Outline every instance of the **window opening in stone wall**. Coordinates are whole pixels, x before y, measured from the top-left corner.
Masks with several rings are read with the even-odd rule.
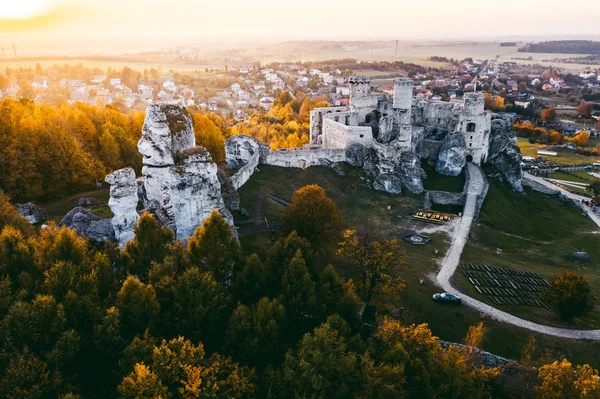
[[[474,123],[468,123],[467,126],[467,131],[470,132],[475,132],[476,128],[476,124]]]

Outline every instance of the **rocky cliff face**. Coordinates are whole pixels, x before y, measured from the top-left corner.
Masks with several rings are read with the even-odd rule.
[[[177,239],[186,240],[208,217],[213,209],[218,210],[232,227],[232,231],[235,231],[233,218],[225,206],[221,193],[221,185],[218,179],[216,165],[207,151],[201,147],[195,147],[181,152],[182,163],[169,168],[171,178],[164,180],[162,190],[163,198],[168,198],[169,202],[164,204],[165,211],[173,222]]]
[[[416,194],[422,193],[423,189],[422,178],[426,177],[424,170],[421,167],[420,162],[416,156],[409,152],[399,150],[392,150],[388,153],[376,151],[374,148],[367,148],[359,144],[354,143],[348,146],[346,150],[346,162],[353,166],[362,167],[372,179],[372,185],[375,190],[388,192],[394,194],[400,194],[403,187]]]
[[[521,168],[522,156],[519,148],[516,144],[516,136],[512,128],[512,124],[510,118],[504,115],[492,114],[491,138],[488,156],[486,164],[493,166],[503,179],[509,183],[513,189],[520,192],[523,191],[522,182],[522,170]]]
[[[466,145],[464,137],[460,132],[452,132],[447,135],[440,148],[435,167],[437,172],[443,175],[450,176],[455,176],[459,175],[466,164],[466,160],[465,151]]]
[[[106,177],[105,181],[111,185],[110,192],[110,199],[108,204],[114,215],[112,221],[112,225],[114,229],[115,238],[119,243],[121,247],[125,246],[126,242],[134,238],[134,228],[140,218],[136,210],[138,203],[137,185],[135,173],[132,168],[125,168],[116,171]]]

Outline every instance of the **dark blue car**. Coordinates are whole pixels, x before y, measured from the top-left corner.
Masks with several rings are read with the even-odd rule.
[[[434,301],[439,302],[449,303],[456,304],[461,304],[461,298],[458,297],[452,294],[446,293],[437,293],[432,296],[432,297]]]

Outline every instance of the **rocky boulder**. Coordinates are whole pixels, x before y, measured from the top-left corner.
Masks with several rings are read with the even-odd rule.
[[[93,206],[98,204],[98,201],[93,198],[83,197],[78,200],[78,206]]]
[[[87,209],[78,206],[74,208],[65,215],[58,225],[60,227],[65,226],[71,229],[76,231],[78,234],[83,236],[87,234],[88,229],[92,222],[100,220],[99,218],[91,213]]]
[[[346,162],[352,166],[358,167],[362,167],[366,165],[374,165],[377,161],[377,156],[374,150],[366,147],[358,143],[350,143],[346,149]]]
[[[437,172],[446,176],[458,176],[466,164],[466,157],[465,153],[466,145],[463,134],[459,132],[452,132],[447,135],[440,148],[435,167]]]
[[[47,217],[44,211],[32,202],[29,202],[24,204],[16,204],[15,207],[22,217],[24,217],[31,224],[36,224],[45,221]]]
[[[393,194],[401,194],[402,180],[397,175],[393,174],[380,174],[375,177],[375,179],[373,183],[373,187],[375,190],[387,192]]]
[[[122,248],[126,243],[134,238],[134,228],[140,218],[136,210],[138,203],[138,190],[135,173],[132,168],[125,168],[116,171],[106,177],[105,181],[111,185],[110,192],[110,199],[108,204],[114,215],[112,219],[112,225],[114,229],[115,238],[119,243]]]
[[[195,146],[195,139],[191,116],[185,107],[161,103],[156,103],[148,106],[145,120],[142,131],[142,136],[138,143],[139,152],[143,155],[143,161],[144,165],[157,167],[174,165],[176,154],[184,150]]]
[[[86,234],[91,240],[98,243],[102,243],[114,239],[114,230],[111,219],[103,219],[96,221],[92,221],[87,229]]]
[[[413,153],[405,152],[400,155],[398,166],[396,166],[396,170],[404,187],[414,194],[421,194],[424,190],[422,179],[426,177],[426,172],[422,169],[420,161]]]
[[[519,192],[523,192],[522,180],[523,176],[521,167],[522,157],[519,147],[516,144],[516,136],[512,128],[512,123],[509,117],[505,115],[493,114],[491,124],[491,132],[490,145],[486,164],[493,166],[511,186],[515,190]]]

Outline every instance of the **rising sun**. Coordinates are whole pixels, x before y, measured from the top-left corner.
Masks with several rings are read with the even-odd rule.
[[[51,10],[56,4],[55,0],[12,0],[0,6],[0,19],[13,20],[22,20],[42,16]]]

